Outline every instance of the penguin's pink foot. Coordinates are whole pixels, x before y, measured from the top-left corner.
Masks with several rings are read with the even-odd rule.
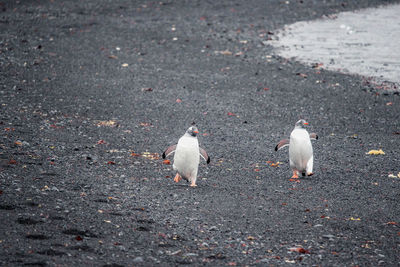
[[[297,175],[297,171],[293,171],[293,176],[290,178],[295,179],[299,178],[298,173]]]
[[[174,179],[174,180],[176,183],[180,181],[182,178],[178,173],[177,173]]]

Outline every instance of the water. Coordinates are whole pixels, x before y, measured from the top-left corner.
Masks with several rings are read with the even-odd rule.
[[[390,5],[377,8],[370,8],[352,12],[345,12],[325,18],[307,22],[298,22],[287,26],[277,33],[277,40],[270,42],[276,47],[279,54],[286,58],[295,58],[299,61],[307,64],[322,63],[325,69],[351,73],[376,78],[380,81],[386,81],[400,83],[400,5]]]

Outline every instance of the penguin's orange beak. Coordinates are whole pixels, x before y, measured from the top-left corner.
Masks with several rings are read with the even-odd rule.
[[[307,122],[305,122],[304,125],[309,125],[309,123]]]
[[[198,131],[192,131],[197,134],[200,132]]]

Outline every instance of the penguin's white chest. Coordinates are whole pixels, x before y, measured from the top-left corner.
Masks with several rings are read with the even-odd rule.
[[[308,132],[304,129],[294,129],[290,135],[289,152],[290,165],[300,171],[306,170],[307,165],[308,161],[313,157],[313,151],[310,138]]]
[[[197,174],[198,167],[200,159],[199,146],[197,138],[189,136],[184,136],[179,139],[176,149],[174,157],[173,169],[178,171],[181,175],[186,177],[190,177]]]

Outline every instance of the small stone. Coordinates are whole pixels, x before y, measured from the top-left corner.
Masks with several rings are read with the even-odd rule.
[[[171,256],[179,254],[181,251],[182,250],[176,250],[178,251],[170,252],[169,255]]]
[[[187,253],[182,255],[185,257],[196,257],[199,255],[195,253]]]
[[[330,234],[327,235],[322,235],[323,238],[326,238],[330,240],[330,241],[334,240],[334,237],[336,237]]]
[[[147,258],[157,263],[161,263],[159,262],[161,261],[156,258],[151,256]]]
[[[204,247],[209,247],[209,244],[205,242],[204,242],[200,245]]]
[[[135,260],[134,258],[132,262],[138,263],[143,262],[144,262],[144,261],[143,257],[139,257],[141,256],[135,258]]]

